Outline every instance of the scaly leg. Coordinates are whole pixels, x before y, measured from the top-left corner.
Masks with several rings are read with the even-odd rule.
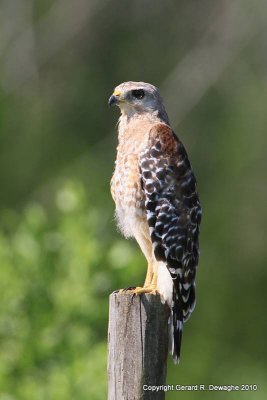
[[[138,294],[147,293],[156,294],[157,283],[158,275],[158,264],[156,261],[154,264],[154,271],[151,283],[149,286],[139,287],[137,287],[133,290],[130,291],[134,294]]]
[[[147,270],[145,281],[143,287],[147,287],[151,285],[152,280],[153,276],[153,261],[148,261],[148,265]]]
[[[156,293],[157,282],[158,272],[158,267],[157,262],[154,261],[152,243],[150,237],[148,224],[145,220],[144,222],[139,224],[138,228],[135,231],[134,236],[142,251],[146,258],[148,264],[146,276],[145,281],[143,287],[137,287],[134,289],[123,289],[119,292],[126,292],[124,291],[130,292],[134,294],[149,293]]]
[[[143,289],[150,288],[152,284],[155,274],[154,274],[153,270],[154,264],[153,266],[153,261],[148,261],[148,265],[147,270],[145,281],[142,289],[141,287],[131,288],[131,287],[123,289],[117,290],[116,293],[118,292],[122,293],[131,291],[132,292],[138,289],[138,290]]]
[[[148,264],[147,267],[147,271],[145,280],[144,285],[144,287],[149,287],[152,282],[154,269],[153,271],[154,264],[153,257],[153,250],[148,227],[147,223],[145,222],[144,224],[140,224],[139,228],[135,233],[135,238],[142,252],[146,258]]]

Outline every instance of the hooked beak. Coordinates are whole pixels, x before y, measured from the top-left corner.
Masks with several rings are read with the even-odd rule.
[[[111,106],[117,103],[118,101],[118,97],[117,97],[114,95],[113,95],[109,98],[108,105]]]
[[[111,106],[115,104],[118,104],[121,92],[120,90],[115,89],[115,90],[111,97],[109,98],[108,105]]]

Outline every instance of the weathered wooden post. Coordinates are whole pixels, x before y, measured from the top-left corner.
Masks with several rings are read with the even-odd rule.
[[[133,297],[129,292],[110,294],[108,340],[109,344],[108,367],[108,376],[109,380],[108,393],[108,400],[161,400],[165,398],[165,393],[163,390],[155,391],[148,390],[149,386],[156,386],[165,385],[166,381],[168,346],[168,326],[169,308],[161,302],[159,295],[145,294]]]

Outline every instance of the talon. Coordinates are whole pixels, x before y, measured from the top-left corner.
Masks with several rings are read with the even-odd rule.
[[[131,291],[136,289],[136,287],[131,286],[123,289],[121,289],[122,292]]]
[[[132,290],[136,289],[136,287],[131,286],[126,288],[116,290],[112,292],[112,294],[123,293],[127,292],[128,291],[134,291]]]
[[[130,301],[132,305],[133,301],[133,300],[136,295],[135,294],[134,292],[131,297],[131,300]]]
[[[149,293],[155,295],[157,294],[156,287],[151,285],[150,286],[144,287],[137,287],[132,291],[134,295],[137,295],[145,293]]]
[[[155,285],[151,285],[142,287],[138,286],[130,286],[126,288],[117,290],[111,293],[120,293],[122,294],[127,292],[132,294],[132,298],[131,301],[132,301],[134,297],[140,294],[145,293],[150,293],[155,295],[157,294],[157,290]]]

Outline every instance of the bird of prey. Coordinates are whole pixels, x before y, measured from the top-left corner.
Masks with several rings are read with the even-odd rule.
[[[159,92],[156,87],[148,83],[129,81],[117,86],[109,100],[109,105],[116,105],[120,108],[121,114],[118,125],[118,143],[115,169],[111,182],[111,191],[116,207],[116,219],[120,230],[126,238],[134,237],[138,243],[147,260],[148,266],[144,286],[133,289],[132,293],[136,294],[147,293],[159,293],[162,300],[168,304],[170,308],[169,330],[171,339],[171,352],[175,363],[179,362],[183,324],[189,317],[195,306],[195,279],[199,256],[199,230],[201,219],[201,209],[196,186],[196,179],[192,170],[185,148],[172,129]]]

